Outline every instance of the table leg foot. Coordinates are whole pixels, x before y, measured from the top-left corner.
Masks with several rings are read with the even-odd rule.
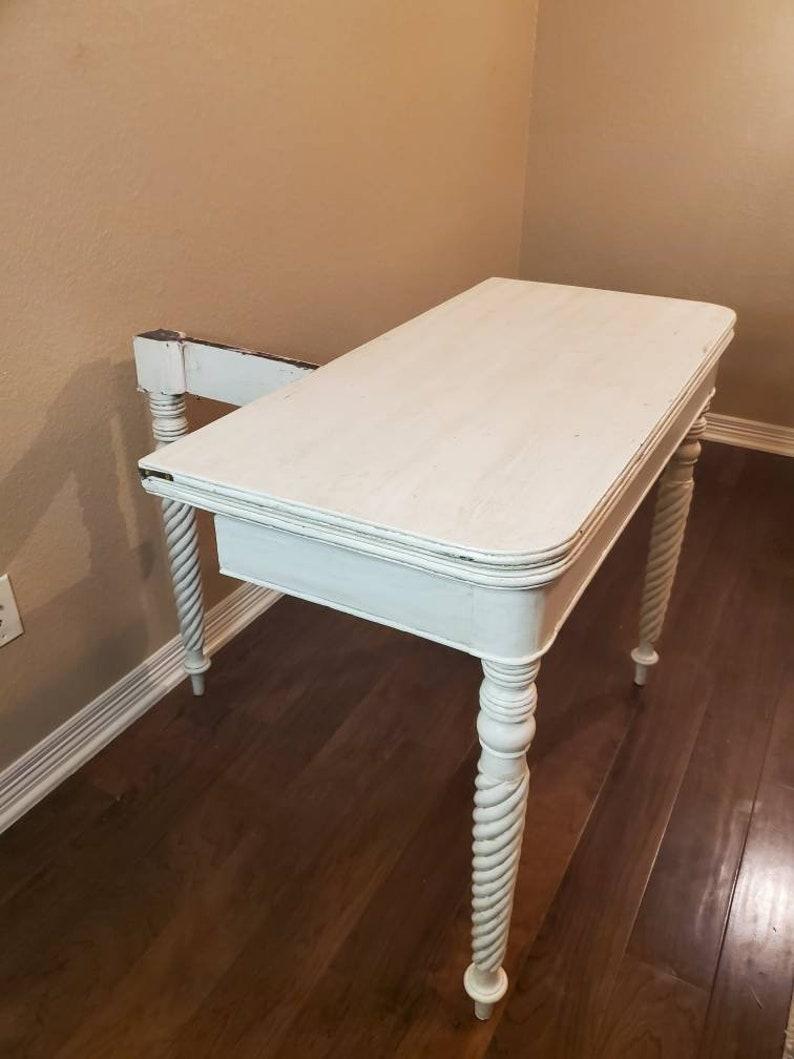
[[[486,971],[471,963],[464,974],[464,986],[468,995],[474,1000],[475,1017],[483,1021],[488,1020],[493,1012],[495,1006],[504,996],[507,990],[508,980],[505,971],[500,967],[495,971]]]
[[[204,654],[204,645],[202,641],[199,647],[186,649],[184,668],[190,678],[193,694],[198,697],[203,696],[205,689],[205,674],[210,665],[210,659]]]
[[[649,668],[659,662],[659,655],[653,648],[646,644],[642,644],[632,650],[631,656],[635,664],[635,672],[634,683],[638,686],[642,687],[646,685]]]

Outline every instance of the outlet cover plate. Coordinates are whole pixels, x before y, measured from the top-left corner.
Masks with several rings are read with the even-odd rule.
[[[12,588],[9,576],[4,574],[0,579],[0,648],[23,634],[24,631]]]

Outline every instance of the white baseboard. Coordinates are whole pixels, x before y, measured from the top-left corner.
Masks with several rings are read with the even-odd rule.
[[[0,833],[8,827],[93,756],[184,679],[181,639],[176,636],[52,732],[0,773]],[[209,611],[206,622],[206,647],[209,654],[214,653],[280,598],[280,593],[244,583]]]
[[[794,456],[794,427],[789,427],[765,423],[717,413],[707,413],[707,422],[706,439],[732,445],[781,455]]]

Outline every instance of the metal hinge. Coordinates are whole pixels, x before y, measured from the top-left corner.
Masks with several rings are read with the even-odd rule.
[[[139,467],[139,474],[142,480],[149,478],[159,478],[168,481],[172,481],[174,480],[172,475],[168,473],[150,469]]]

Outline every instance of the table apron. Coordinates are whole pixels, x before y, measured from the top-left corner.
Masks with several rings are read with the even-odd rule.
[[[478,657],[511,662],[525,662],[543,654],[610,549],[713,392],[715,370],[706,377],[680,409],[626,482],[603,518],[569,566],[550,582],[533,587],[500,587],[478,584],[325,541],[223,514],[214,515],[220,568],[223,573],[455,647]]]
[[[526,630],[538,627],[537,607],[542,603],[543,590],[489,588],[308,537],[219,514],[214,516],[220,569],[225,574],[356,615],[448,645],[480,657],[519,657],[531,653],[532,645],[526,640]]]

